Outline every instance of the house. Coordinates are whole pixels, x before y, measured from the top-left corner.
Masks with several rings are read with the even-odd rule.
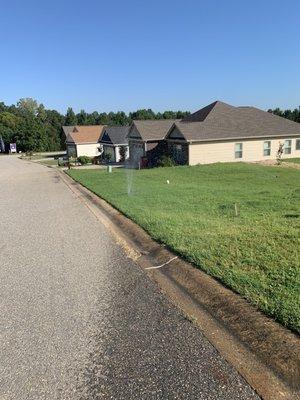
[[[164,140],[166,135],[176,120],[134,120],[129,129],[128,136],[130,163],[134,166],[145,165],[151,166],[156,164],[159,157],[166,152],[166,144]]]
[[[245,106],[237,107],[218,101],[216,101],[172,125],[166,136],[167,152],[179,164],[185,164],[192,165],[222,162],[275,160],[280,144],[284,145],[282,158],[300,157],[300,124],[261,110],[254,107]]]
[[[102,132],[99,142],[102,147],[103,151],[103,159],[107,158],[112,162],[121,162],[127,160],[129,157],[129,151],[128,140],[127,136],[129,132],[129,126],[112,126],[110,127],[105,127]]]
[[[101,125],[94,125],[92,126],[63,126],[63,130],[66,136],[66,148],[68,156],[77,157],[84,155],[91,157],[100,156],[99,144],[99,140],[103,130],[105,126]]]

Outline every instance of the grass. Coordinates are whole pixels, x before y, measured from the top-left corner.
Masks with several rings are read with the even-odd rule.
[[[140,225],[155,239],[166,244],[198,267],[215,277],[240,294],[267,314],[291,329],[300,332],[300,276],[299,253],[300,203],[300,170],[238,163],[183,167],[159,168],[139,171],[135,170],[114,169],[110,174],[101,170],[72,170],[68,173],[76,180],[106,200]],[[132,182],[132,192],[127,194],[128,182]],[[234,212],[237,204],[238,216]]]
[[[282,160],[285,162],[296,163],[298,163],[296,164],[300,163],[300,158],[287,158]]]
[[[58,166],[58,160],[52,159],[48,159],[50,160],[44,160],[38,161],[38,163],[48,166]]]
[[[54,157],[59,158],[57,157],[62,157],[67,154],[65,153],[67,152],[57,151],[58,152],[53,151],[51,152],[44,152],[38,153],[40,152],[34,153],[30,156],[25,153],[23,153],[21,154],[21,158],[25,159],[34,160],[39,160],[47,158],[53,159]]]

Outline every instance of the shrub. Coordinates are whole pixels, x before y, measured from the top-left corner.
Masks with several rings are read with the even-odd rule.
[[[113,156],[109,153],[105,153],[104,156],[104,160],[108,163],[109,163],[112,157]]]
[[[171,156],[163,155],[163,157],[162,155],[158,161],[158,166],[163,167],[170,167],[175,166],[175,163]]]
[[[101,156],[96,156],[91,159],[92,164],[97,165],[99,165],[100,164],[102,159]]]
[[[79,156],[78,159],[77,159],[80,164],[83,165],[90,163],[91,163],[91,158],[87,156],[82,155],[84,156]]]
[[[66,159],[66,165],[70,168],[71,166],[75,166],[76,164],[76,157],[70,156]]]
[[[119,152],[120,154],[120,161],[123,162],[126,160],[127,152],[127,147],[125,146],[120,146]]]

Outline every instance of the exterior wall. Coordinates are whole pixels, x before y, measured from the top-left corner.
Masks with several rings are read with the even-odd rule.
[[[128,138],[131,139],[133,139],[142,140],[140,134],[136,128],[135,126],[132,126],[130,130]]]
[[[284,141],[288,139],[292,140],[291,154],[283,154],[282,158],[300,157],[300,150],[296,150],[296,138],[266,139],[254,140],[241,140],[221,142],[210,142],[189,144],[189,165],[206,164],[220,162],[232,162],[243,161],[250,162],[254,161],[271,160],[276,159],[276,154],[279,147],[279,143],[284,143]],[[242,158],[235,158],[235,143],[243,143],[243,154]],[[263,150],[264,142],[269,140],[271,143],[271,152],[270,156],[264,156]]]
[[[152,167],[153,167],[157,166],[158,162],[162,155],[166,154],[167,152],[167,144],[165,140],[158,140],[160,141],[151,142],[147,142],[146,144],[146,148],[147,166]]]
[[[74,144],[68,144],[67,142],[66,147],[68,157],[76,157],[77,155],[76,145]]]
[[[189,154],[189,146],[186,142],[180,141],[169,141],[167,142],[168,146],[168,155],[172,157],[176,164],[183,165],[188,164]]]
[[[145,156],[145,143],[141,140],[137,140],[129,139],[129,151],[130,163],[134,166],[138,166],[140,161],[141,157]]]
[[[120,146],[115,146],[115,156],[116,162],[120,162],[121,158],[120,153]],[[128,151],[127,152],[128,154]]]
[[[84,155],[87,156],[92,157],[99,156],[99,150],[98,150],[100,145],[99,143],[95,143],[93,144],[78,144],[76,145],[77,149],[77,157]]]
[[[176,139],[185,140],[182,134],[178,129],[177,126],[175,126],[170,134],[168,138],[171,139]]]
[[[103,154],[111,154],[111,158],[110,159],[111,162],[120,162],[121,160],[120,150],[121,146],[116,146],[107,144],[103,144]],[[125,159],[126,161],[129,157],[129,146],[125,146],[127,150],[127,151]]]
[[[120,162],[121,161],[120,148],[123,146],[116,146],[115,148],[115,152],[116,162]],[[125,160],[128,160],[129,158],[129,146],[125,145],[124,145],[126,148],[126,153]]]
[[[130,162],[133,167],[138,167],[141,162],[141,158],[143,157],[147,158],[143,162],[144,166],[152,167],[157,165],[157,161],[162,155],[167,153],[167,146],[164,140],[148,142],[145,142],[141,140],[133,139],[129,139],[129,146]]]
[[[103,145],[103,155],[105,158],[105,155],[110,154],[110,162],[116,162],[117,160],[116,161],[115,149],[113,145]]]

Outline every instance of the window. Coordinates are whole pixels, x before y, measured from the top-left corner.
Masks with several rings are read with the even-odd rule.
[[[300,139],[296,139],[296,145],[295,149],[298,150],[300,150]]]
[[[243,144],[241,143],[235,143],[235,158],[242,158],[243,154]]]
[[[265,141],[263,145],[263,155],[266,156],[270,156],[271,154],[271,141]]]
[[[291,154],[291,150],[292,140],[285,140],[284,143],[284,154]]]

